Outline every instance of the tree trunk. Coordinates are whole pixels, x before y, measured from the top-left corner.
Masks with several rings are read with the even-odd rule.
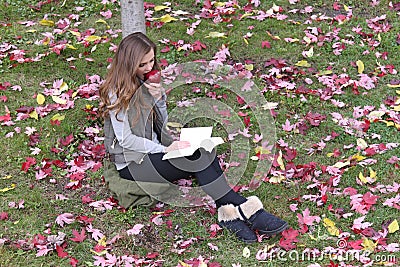
[[[121,0],[120,4],[121,6],[121,11],[122,33],[123,38],[130,34],[134,32],[141,32],[146,34],[146,29],[144,11],[144,4],[143,0]]]

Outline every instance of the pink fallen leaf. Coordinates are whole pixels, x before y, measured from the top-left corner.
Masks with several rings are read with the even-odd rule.
[[[145,226],[142,224],[136,224],[133,228],[127,231],[127,234],[130,235],[138,235],[141,231],[141,229]]]
[[[69,262],[71,266],[76,267],[78,266],[79,261],[76,259],[72,257],[70,258],[70,262]]]
[[[36,252],[36,257],[38,257],[43,256],[49,254],[47,253],[51,251],[54,249],[48,249],[46,245],[37,245],[36,247],[39,249],[37,253]]]
[[[210,249],[214,251],[218,251],[219,250],[218,246],[215,245],[211,243],[206,244],[208,245]]]
[[[361,230],[366,228],[372,226],[372,223],[367,222],[363,222],[363,221],[365,218],[365,216],[361,216],[363,217],[360,217],[354,220],[353,225],[351,228],[353,230],[358,229],[356,230]]]
[[[308,208],[307,208],[301,213],[303,214],[297,214],[299,224],[301,225],[304,224],[310,226],[314,224],[314,222],[315,222],[319,223],[321,219],[319,216],[310,216],[310,212]]]
[[[8,219],[9,217],[8,218],[8,213],[6,212],[0,212],[0,221],[3,221]]]
[[[376,202],[379,197],[380,196],[373,195],[372,193],[368,192],[364,194],[362,198],[364,202],[368,205],[372,205],[376,204]]]
[[[263,49],[264,48],[271,48],[271,46],[270,42],[266,41],[262,41],[261,45]]]
[[[69,213],[62,213],[64,214],[60,214],[56,219],[55,222],[62,227],[64,227],[64,224],[70,224],[74,222],[75,221],[74,216],[73,214]]]
[[[92,238],[96,241],[97,241],[104,237],[104,233],[103,235],[99,229],[92,228],[94,227],[90,224],[86,226],[86,230],[90,233],[91,233]]]
[[[282,232],[282,237],[279,242],[279,245],[287,251],[296,248],[296,244],[294,244],[300,240],[296,239],[299,234],[299,232],[298,231],[293,229],[294,228],[290,228]]]
[[[288,132],[292,131],[295,127],[295,125],[291,125],[289,120],[287,118],[285,124],[282,125],[282,129],[287,132]]]

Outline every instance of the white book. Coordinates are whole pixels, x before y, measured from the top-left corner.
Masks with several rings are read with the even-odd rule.
[[[182,149],[171,151],[165,154],[162,159],[165,160],[167,159],[183,157],[192,155],[197,149],[202,148],[209,152],[213,150],[215,146],[224,143],[223,139],[220,137],[211,137],[213,127],[196,127],[192,128],[182,128],[181,131],[179,141],[189,141],[191,145],[190,147]]]

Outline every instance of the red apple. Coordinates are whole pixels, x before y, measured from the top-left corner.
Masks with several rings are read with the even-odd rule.
[[[161,81],[161,74],[159,70],[153,70],[145,74],[145,81],[149,82],[150,83],[160,83]]]

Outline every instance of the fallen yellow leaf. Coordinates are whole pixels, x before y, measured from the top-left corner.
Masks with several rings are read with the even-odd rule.
[[[266,32],[269,36],[275,40],[281,40],[281,38],[279,36],[271,34],[269,31],[266,31]]]
[[[285,166],[283,162],[282,155],[281,149],[280,151],[279,149],[278,159],[277,157],[277,162],[279,165],[281,169],[281,170],[285,170]]]
[[[356,63],[356,64],[358,68],[358,72],[359,74],[363,73],[364,69],[364,64],[361,60],[357,60]]]
[[[307,51],[305,51],[306,56],[309,58],[313,56],[314,54],[313,47],[312,47]]]
[[[297,66],[304,67],[309,67],[312,65],[310,64],[305,60],[300,60],[302,61],[298,61],[295,65]]]
[[[40,106],[41,105],[45,102],[45,96],[39,93],[36,98],[37,98],[37,102]]]
[[[55,25],[54,21],[50,20],[49,20],[44,19],[40,21],[39,24],[45,26],[49,26],[51,27]]]
[[[278,176],[274,176],[269,179],[269,182],[275,184],[273,183],[277,184],[275,183],[280,183],[286,179],[286,177],[280,174]]]
[[[361,149],[365,149],[369,146],[368,145],[364,139],[360,138],[358,138],[357,141],[357,146],[361,148]]]
[[[60,92],[68,90],[68,88],[69,88],[67,83],[65,82],[63,82],[60,87],[60,91],[62,91]]]
[[[68,101],[57,96],[52,96],[53,101],[58,104],[66,104],[67,102]]]
[[[367,157],[362,156],[358,154],[354,155],[353,154],[352,159],[354,159],[357,161],[360,161],[365,159]]]
[[[364,238],[366,239],[363,239],[363,241],[361,245],[363,246],[363,249],[361,250],[367,250],[373,252],[375,249],[377,245],[378,240],[375,244],[372,240],[367,239],[369,238]]]
[[[155,6],[154,9],[155,11],[159,11],[169,8],[169,6],[161,5],[157,5],[159,6]]]
[[[373,179],[377,177],[377,173],[370,167],[369,168],[370,174],[370,178],[372,178]]]
[[[103,236],[102,238],[98,240],[98,244],[101,246],[106,247],[107,245],[106,239],[107,240],[106,236]]]
[[[315,75],[319,76],[328,75],[333,73],[332,70],[323,70],[325,71],[321,71]]]
[[[184,262],[179,260],[180,261],[178,261],[181,266],[184,267],[190,267],[192,266]]]
[[[323,224],[326,228],[330,235],[337,236],[338,236],[340,232],[338,228],[336,227],[334,222],[328,218],[324,218],[323,220]]]
[[[254,65],[252,64],[245,64],[245,69],[249,71],[252,71],[254,69]]]
[[[303,40],[308,44],[312,43],[311,42],[311,39],[309,37],[305,36],[304,38],[303,36]]]
[[[70,30],[69,32],[73,35],[77,37],[80,37],[81,36],[80,32],[72,31]]]
[[[105,20],[101,19],[98,20],[94,22],[97,23],[102,23],[108,25],[108,24]]]
[[[34,119],[38,120],[38,112],[37,114],[36,110],[33,111],[29,114],[30,118],[34,118]]]
[[[7,188],[0,189],[0,192],[6,192],[12,190],[16,187],[16,184],[11,184],[11,186],[9,187],[5,187]]]
[[[358,177],[362,183],[363,182],[365,184],[369,181],[366,179],[362,173],[361,171],[358,176]]]
[[[249,13],[246,13],[241,16],[239,20],[241,20],[249,16],[253,15],[253,12]]]
[[[369,113],[368,116],[369,119],[381,119],[382,116],[386,114],[385,113],[384,111],[373,111]]]
[[[227,38],[225,35],[225,33],[217,32],[211,32],[204,38]]]
[[[55,120],[60,121],[61,121],[65,119],[65,115],[61,115],[58,113],[54,115],[51,119],[51,121],[57,121]]]
[[[333,167],[339,168],[339,169],[344,167],[350,165],[350,162],[348,161],[344,161],[346,162],[338,162],[333,165]]]
[[[67,43],[67,48],[75,50],[77,50],[77,48],[72,45],[68,44]]]
[[[258,153],[263,154],[270,154],[271,152],[270,150],[261,146],[257,146],[255,149],[255,153],[258,154]]]
[[[101,40],[101,37],[100,36],[93,35],[85,37],[84,41],[85,40],[87,42],[93,42],[99,40]]]
[[[168,23],[172,21],[174,21],[179,20],[173,17],[168,14],[165,15],[159,18],[161,22]]]
[[[389,233],[393,233],[399,230],[399,225],[397,219],[396,219],[390,223],[388,227],[389,231]]]

